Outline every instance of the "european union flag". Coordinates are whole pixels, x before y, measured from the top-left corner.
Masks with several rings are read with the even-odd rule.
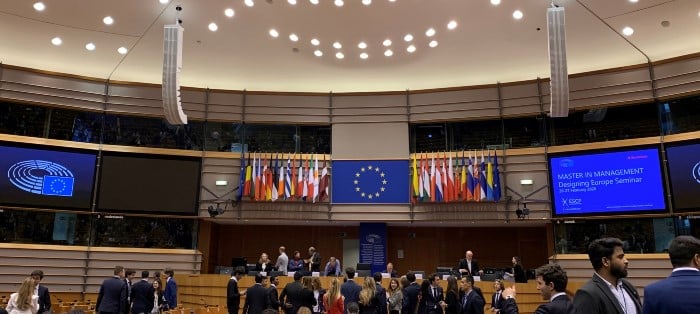
[[[42,195],[59,196],[65,196],[70,197],[73,195],[74,181],[75,179],[72,177],[50,176],[44,176],[43,179]]]
[[[350,204],[366,203],[379,204],[398,204],[409,203],[409,160],[367,160],[365,161],[332,161],[332,203],[339,204],[343,203]]]

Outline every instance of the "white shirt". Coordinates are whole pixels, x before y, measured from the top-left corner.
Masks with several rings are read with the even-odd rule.
[[[16,293],[12,293],[6,307],[7,312],[10,314],[36,314],[39,308],[38,301],[38,295],[32,295],[31,305],[28,309],[24,310],[20,310],[17,306],[17,300],[20,294]]]
[[[680,267],[673,269],[672,272],[681,271],[686,271],[690,270],[695,271],[700,271],[699,269],[692,267]]]
[[[551,296],[550,298],[550,302],[551,302],[556,298],[562,295],[566,295],[566,293],[564,292],[560,292],[558,293],[557,293]]]
[[[612,284],[596,273],[595,274],[605,282],[610,290],[616,298],[620,306],[625,314],[637,314],[636,309],[635,302],[629,294],[624,288],[624,286],[621,280],[618,280],[617,286],[613,286]]]

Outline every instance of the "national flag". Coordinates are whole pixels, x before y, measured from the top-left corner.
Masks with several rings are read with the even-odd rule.
[[[285,200],[289,199],[292,197],[293,193],[293,188],[294,182],[292,179],[292,174],[294,169],[292,168],[290,155],[288,155],[287,165],[285,173],[284,184],[284,196]]]
[[[433,202],[437,201],[436,200],[436,178],[435,159],[433,155],[431,158],[431,162],[430,183],[430,200]]]
[[[447,202],[453,201],[457,198],[454,192],[454,188],[455,184],[454,179],[454,175],[452,161],[452,155],[450,151],[448,165],[446,182],[447,184],[447,193],[448,197]]]
[[[279,167],[279,157],[277,153],[275,160],[274,167],[272,170],[271,195],[271,200],[275,202],[278,198],[279,196],[279,192],[278,185],[281,189],[283,185],[279,185],[277,182],[273,182],[275,181],[275,175],[276,177],[275,171],[277,171]],[[282,177],[282,171],[278,171],[279,178],[281,181]]]
[[[496,151],[494,151],[493,177],[493,197],[494,201],[500,201],[501,197],[501,190],[499,173],[498,164],[498,159]]]
[[[474,162],[473,176],[474,184],[474,191],[473,189],[474,196],[474,200],[476,201],[480,201],[481,199],[481,171],[480,166],[478,162],[478,157],[475,151]]]
[[[457,155],[455,157],[455,165],[456,173],[454,173],[454,191],[453,195],[454,197],[453,201],[459,201],[461,196],[460,190],[461,186],[460,172],[459,169],[459,159]]]
[[[306,201],[309,194],[309,186],[310,172],[309,168],[310,158],[310,154],[304,166],[303,176],[304,176],[303,180],[302,193],[302,198],[305,202]]]
[[[488,154],[488,158],[486,172],[486,199],[490,201],[494,201],[493,194],[493,167],[490,152],[489,150]]]
[[[467,175],[467,196],[466,200],[470,201],[474,200],[474,188],[475,184],[473,174],[473,166],[471,156],[471,152],[469,152],[468,162]]]
[[[262,176],[261,181],[261,188],[262,186],[261,195],[261,200],[269,200],[269,195],[270,195],[268,175],[268,161],[267,156],[263,161],[263,167],[261,175]]]
[[[246,170],[245,157],[243,153],[241,153],[240,163],[241,163],[240,167],[239,176],[239,183],[238,190],[237,201],[241,201],[244,194],[245,186],[245,181],[246,173],[245,175]]]
[[[375,204],[379,203],[390,204],[407,204],[410,200],[410,174],[406,171],[410,166],[410,160],[366,160],[356,161],[332,161],[333,172],[332,203],[337,204]]]
[[[412,179],[412,184],[413,196],[414,198],[418,198],[420,196],[419,179],[418,175],[417,166],[416,154],[414,154],[413,157]]]
[[[285,192],[284,194],[285,186],[285,176],[284,165],[283,160],[279,159],[280,157],[278,156],[279,166],[277,168],[279,176],[277,187],[278,193],[278,198],[284,198]],[[283,155],[282,153],[282,157],[283,159]]]
[[[257,159],[255,155],[257,155],[256,153],[253,158],[253,171],[252,176],[253,184],[251,188],[251,199],[256,200],[258,200],[260,185],[260,178],[259,174],[260,170],[260,164],[259,159]]]
[[[485,174],[486,168],[483,150],[482,151],[480,173],[479,172],[480,178],[480,200],[485,200],[487,195],[486,191],[486,187],[487,183],[486,182],[486,176]]]
[[[443,187],[442,192],[443,201],[448,202],[450,201],[450,191],[448,187],[447,170],[445,155],[444,153],[441,162],[441,167],[442,187]]]
[[[315,155],[315,159],[313,177],[313,189],[312,202],[316,202],[319,196],[319,188],[320,180],[319,176],[318,167],[319,163],[318,162],[318,157],[316,153]]]
[[[305,186],[304,182],[303,161],[303,155],[302,155],[299,160],[299,165],[297,175],[297,184],[296,188],[295,195],[297,199],[301,199],[303,195],[304,186]]]
[[[436,202],[440,202],[443,201],[444,197],[444,191],[443,186],[444,182],[441,169],[436,169],[435,176],[435,182],[436,188],[435,195],[436,193],[435,200]],[[444,162],[442,165],[443,169],[444,167]]]
[[[463,150],[462,155],[462,164],[461,179],[461,183],[460,190],[462,195],[462,199],[465,201],[468,200],[467,176],[466,172],[467,166],[465,158],[465,154]]]
[[[324,201],[328,198],[329,194],[329,176],[327,164],[324,155],[324,164],[321,175],[319,186],[319,191],[320,189],[318,200],[320,202]]]
[[[421,184],[422,188],[422,200],[429,200],[431,196],[430,191],[430,175],[428,171],[427,158],[428,157],[424,156],[423,157],[421,161],[422,174],[421,178],[422,180]]]

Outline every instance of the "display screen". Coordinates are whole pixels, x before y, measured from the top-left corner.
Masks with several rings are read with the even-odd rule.
[[[696,210],[700,209],[700,143],[666,147],[666,153],[671,184],[672,197],[675,210]]]
[[[549,165],[550,171],[553,211],[553,216],[573,216],[617,214],[644,212],[662,212],[666,210],[663,181],[658,147],[650,148],[634,149],[592,153],[580,152],[564,154],[554,154],[549,156]]]
[[[201,159],[173,156],[141,155],[125,155],[105,152],[102,158],[98,199],[98,210],[108,212],[129,212],[162,213],[192,215],[196,214],[200,184]]]
[[[45,208],[90,209],[93,190],[96,156],[96,152],[85,151],[48,149],[36,146],[16,146],[12,143],[0,142],[0,204]]]

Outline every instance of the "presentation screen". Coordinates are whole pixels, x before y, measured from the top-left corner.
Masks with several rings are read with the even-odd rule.
[[[659,150],[657,146],[646,148],[630,148],[622,150],[603,152],[575,152],[563,154],[552,154],[548,156],[549,161],[553,216],[592,216],[612,214],[664,212],[667,208],[665,202]]]
[[[674,210],[680,211],[685,210],[696,210],[700,209],[700,143],[687,143],[676,146],[671,145],[667,147],[666,151],[671,187]]]
[[[192,215],[196,214],[200,184],[201,159],[175,156],[170,156],[121,154],[104,152],[102,158],[97,206],[99,211],[110,212],[128,212],[161,213],[184,215]]]
[[[25,146],[12,143],[0,142],[0,204],[15,206],[45,208],[77,209],[90,210],[94,180],[96,157],[96,152],[58,148],[48,148],[37,146]]]

